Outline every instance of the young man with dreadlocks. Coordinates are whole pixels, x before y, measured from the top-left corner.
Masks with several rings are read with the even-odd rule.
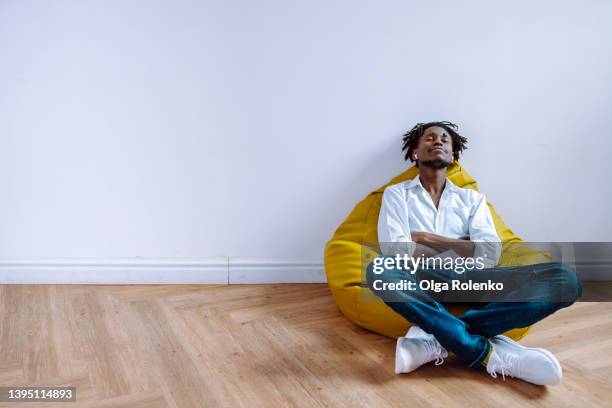
[[[469,367],[483,367],[495,379],[498,374],[515,377],[538,385],[553,385],[561,382],[562,369],[554,355],[545,349],[525,347],[501,334],[511,329],[529,326],[562,308],[572,305],[581,295],[581,284],[574,269],[564,264],[554,262],[512,267],[497,267],[501,252],[501,243],[484,195],[476,190],[461,188],[452,183],[446,175],[447,168],[466,148],[467,139],[459,134],[456,124],[444,121],[418,124],[403,136],[403,148],[406,159],[416,163],[420,173],[413,179],[387,187],[384,191],[378,224],[378,239],[383,256],[412,255],[435,256],[446,251],[464,259],[471,257],[482,260],[483,269],[465,270],[461,278],[464,282],[493,276],[508,287],[502,298],[491,302],[470,302],[477,305],[456,317],[447,311],[444,295],[437,297],[417,285],[422,281],[433,279],[449,282],[452,276],[439,269],[393,267],[382,272],[374,270],[372,262],[367,269],[366,280],[371,290],[396,312],[413,324],[405,336],[397,340],[395,373],[406,373],[434,360],[438,366],[451,351],[456,355],[459,362]],[[416,283],[411,289],[389,290],[400,286],[390,286],[407,280]]]

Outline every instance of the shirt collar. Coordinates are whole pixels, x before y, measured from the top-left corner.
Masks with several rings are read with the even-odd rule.
[[[424,188],[421,183],[419,175],[417,174],[413,179],[406,182],[405,187],[407,189],[416,188],[414,187],[419,187],[424,190]],[[446,191],[447,187],[449,192],[456,192],[459,187],[452,183],[448,177],[446,177],[446,182],[445,189]]]

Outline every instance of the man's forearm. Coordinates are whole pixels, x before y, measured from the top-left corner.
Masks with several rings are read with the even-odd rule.
[[[416,231],[411,231],[412,239],[417,243],[422,244],[435,249],[441,252],[451,249],[453,250],[462,257],[470,257],[474,256],[475,242],[465,239],[455,239],[431,233]]]

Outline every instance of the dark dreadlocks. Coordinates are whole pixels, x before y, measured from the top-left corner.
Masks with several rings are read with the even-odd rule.
[[[446,121],[440,121],[438,122],[418,123],[409,131],[403,135],[403,140],[402,151],[406,150],[405,160],[413,162],[412,155],[413,151],[417,148],[420,138],[426,129],[432,127],[440,127],[446,130],[446,132],[452,137],[453,160],[458,160],[462,152],[467,149],[467,143],[468,139],[457,133],[458,127],[456,124]],[[416,165],[418,168],[418,160]]]

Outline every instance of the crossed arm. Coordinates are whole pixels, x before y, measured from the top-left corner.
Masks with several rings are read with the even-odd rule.
[[[424,253],[425,256],[434,256],[439,253],[451,249],[453,250],[462,257],[474,257],[475,245],[473,241],[469,240],[469,236],[464,239],[455,239],[432,233],[419,231],[411,231],[412,240],[416,243],[415,252],[419,254]]]
[[[488,208],[485,196],[481,194],[472,205],[467,227],[469,236],[458,239],[447,237],[433,233],[411,230],[409,220],[410,211],[400,189],[394,188],[387,188],[384,192],[378,222],[378,236],[381,249],[385,255],[403,253],[418,256],[423,254],[427,257],[433,256],[450,249],[462,257],[481,257],[486,258],[485,263],[488,267],[496,265],[501,254],[501,243]]]

